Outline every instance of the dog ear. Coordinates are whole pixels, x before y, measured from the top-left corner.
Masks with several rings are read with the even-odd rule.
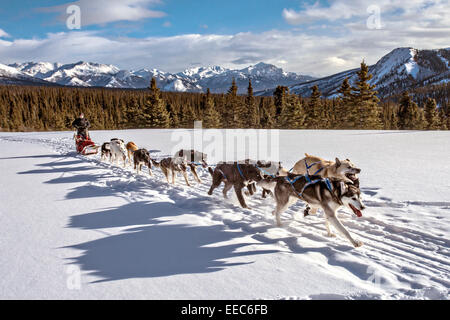
[[[348,189],[347,185],[343,182],[341,180],[340,185],[340,191],[341,195],[344,195],[348,190]]]
[[[336,162],[336,167],[337,167],[341,166],[341,162],[336,156],[335,162],[336,160],[335,164]]]

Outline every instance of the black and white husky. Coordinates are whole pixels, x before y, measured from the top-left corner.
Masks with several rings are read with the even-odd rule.
[[[150,155],[149,151],[143,148],[137,150],[133,152],[134,157],[133,155],[134,169],[136,170],[137,174],[140,174],[141,169],[142,171],[142,166],[145,165],[147,166],[149,171],[149,175],[152,176],[152,164]]]
[[[288,177],[280,177],[261,180],[258,185],[273,192],[276,203],[276,207],[273,213],[276,217],[277,225],[281,227],[281,222],[280,215],[299,199],[303,200],[313,209],[321,208],[325,214],[327,232],[330,237],[336,236],[331,232],[330,223],[352,243],[356,247],[362,246],[362,242],[355,240],[341,223],[337,216],[337,212],[340,207],[344,206],[352,210],[358,217],[362,216],[361,211],[365,209],[361,199],[361,193],[358,187],[340,180],[334,180],[324,179],[319,176],[306,176],[302,175],[288,174]]]
[[[110,143],[108,142],[104,142],[101,148],[101,161],[112,158],[111,157],[111,152]]]

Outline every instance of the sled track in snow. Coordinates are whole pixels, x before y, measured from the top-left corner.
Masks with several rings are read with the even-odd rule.
[[[216,190],[213,196],[206,195],[210,184],[210,174],[204,169],[199,170],[199,175],[205,183],[199,185],[190,177],[193,187],[187,187],[181,177],[177,179],[177,186],[167,184],[165,178],[159,169],[154,169],[152,178],[145,170],[138,176],[130,167],[124,168],[100,161],[100,155],[85,157],[74,153],[74,142],[67,138],[39,139],[9,136],[0,138],[0,140],[43,144],[51,147],[63,157],[72,157],[89,164],[101,171],[96,180],[86,185],[94,189],[111,188],[119,196],[131,203],[151,199],[155,192],[165,195],[180,209],[191,209],[193,197],[197,202],[211,203],[221,210],[194,212],[205,219],[224,224],[229,229],[239,229],[245,232],[258,242],[265,243],[278,244],[283,252],[297,254],[314,252],[323,255],[327,262],[325,269],[343,268],[355,277],[355,281],[369,281],[374,271],[379,275],[381,285],[392,287],[390,296],[379,295],[378,298],[414,298],[419,297],[448,298],[450,267],[450,240],[442,236],[429,233],[416,227],[402,224],[396,225],[371,216],[371,210],[396,210],[400,212],[407,210],[424,210],[429,206],[439,207],[446,214],[450,214],[449,202],[426,202],[410,201],[395,203],[387,199],[377,198],[377,188],[362,188],[367,209],[363,218],[359,219],[347,213],[341,214],[341,221],[355,237],[364,242],[363,248],[353,249],[344,237],[327,238],[322,214],[303,218],[303,206],[300,201],[282,215],[283,227],[278,229],[271,213],[274,207],[273,199],[262,199],[259,192],[252,198],[246,198],[251,210],[243,209],[238,206],[234,192],[230,191],[234,202],[222,198],[221,190]],[[159,153],[156,158],[165,156]],[[316,260],[311,264],[320,264]],[[430,288],[430,282],[434,288]]]

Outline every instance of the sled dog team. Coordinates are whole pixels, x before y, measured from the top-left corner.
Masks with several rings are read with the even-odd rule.
[[[176,176],[181,172],[187,185],[190,186],[187,170],[188,166],[194,178],[198,183],[202,183],[197,172],[197,166],[207,168],[212,178],[212,185],[207,194],[212,195],[214,190],[224,182],[223,195],[226,199],[228,192],[233,186],[240,204],[244,208],[248,208],[242,190],[246,188],[245,194],[251,196],[256,192],[256,186],[262,187],[264,199],[270,193],[275,200],[276,206],[273,213],[276,219],[277,225],[281,226],[281,214],[299,199],[308,204],[303,215],[316,214],[319,207],[325,214],[325,221],[328,237],[335,237],[330,228],[330,224],[342,234],[356,247],[362,246],[362,242],[354,239],[340,221],[337,216],[338,209],[344,206],[350,209],[356,216],[361,217],[365,207],[362,202],[358,175],[361,171],[349,159],[330,161],[306,154],[304,158],[298,161],[291,170],[287,170],[281,166],[281,162],[247,160],[236,162],[221,162],[214,166],[208,166],[206,154],[193,150],[180,150],[174,156],[165,158],[158,162],[151,158],[149,151],[138,147],[132,141],[126,144],[123,140],[115,138],[109,142],[105,142],[101,148],[101,161],[109,158],[111,163],[123,162],[124,167],[133,160],[134,168],[139,175],[143,165],[147,166],[151,176],[153,166],[161,169],[168,183],[175,184]]]

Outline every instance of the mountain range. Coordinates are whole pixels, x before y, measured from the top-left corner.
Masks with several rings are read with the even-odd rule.
[[[170,73],[154,69],[143,69],[135,71],[122,70],[113,65],[101,64],[81,61],[76,63],[63,65],[58,63],[38,62],[15,63],[8,66],[0,64],[0,83],[14,83],[14,79],[18,80],[18,85],[28,81],[32,84],[41,84],[86,87],[131,88],[136,89],[147,88],[152,77],[156,78],[159,87],[165,91],[188,92],[205,92],[208,87],[214,93],[226,92],[230,86],[233,78],[235,79],[240,93],[245,93],[248,86],[248,79],[251,78],[254,90],[264,90],[279,85],[290,85],[302,82],[306,82],[314,79],[313,77],[300,75],[290,72],[285,72],[280,68],[269,64],[261,63],[239,70],[227,69],[219,66],[191,68],[179,73]]]
[[[431,50],[420,50],[412,48],[397,48],[381,58],[377,63],[369,67],[369,73],[373,76],[369,83],[376,86],[379,96],[387,96],[411,89],[428,85],[446,83],[450,82],[450,48]],[[312,86],[317,85],[320,91],[324,97],[333,97],[337,95],[337,92],[345,78],[348,78],[351,85],[354,85],[358,77],[357,73],[361,68],[356,68],[325,77],[289,86],[290,92],[304,96],[310,96]],[[269,89],[256,93],[259,95],[272,95],[274,89]]]
[[[350,83],[354,84],[357,78],[357,68],[318,79],[310,76],[289,72],[270,64],[261,63],[238,70],[234,70],[216,66],[191,68],[179,73],[170,73],[155,69],[123,70],[113,65],[80,61],[72,64],[66,64],[43,62],[36,62],[16,63],[8,65],[0,64],[0,84],[39,85],[51,85],[85,87],[130,88],[139,89],[148,87],[151,78],[155,77],[160,88],[165,91],[188,92],[205,92],[208,87],[214,93],[223,93],[227,91],[234,77],[241,94],[246,92],[249,78],[251,78],[256,95],[272,95],[274,88],[279,85],[288,86],[291,93],[309,96],[312,85],[317,85],[325,98],[335,96],[343,80],[349,78]],[[431,84],[447,83],[450,78],[450,48],[430,50],[420,50],[412,48],[397,48],[383,57],[375,64],[369,67],[369,71],[373,76],[369,83],[376,85],[379,95],[384,96],[399,92],[404,90]]]

